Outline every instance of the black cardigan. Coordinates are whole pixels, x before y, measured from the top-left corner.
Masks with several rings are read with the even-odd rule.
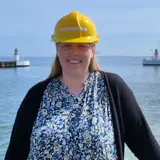
[[[122,78],[116,74],[101,71],[101,72],[105,79],[106,85],[109,90],[109,94],[111,106],[111,110],[113,118],[113,122],[115,133],[115,137],[117,148],[118,160],[124,160],[124,143],[126,143],[130,149],[138,159],[143,160],[160,160],[160,147],[158,143],[155,139],[148,125],[142,112],[139,107],[135,98],[132,92]],[[36,119],[39,108],[44,91],[51,79],[49,79],[38,83],[31,88],[30,89],[23,100],[18,110],[13,128],[11,135],[10,142],[5,156],[5,160],[26,160],[30,149],[30,137],[32,130],[33,124]]]

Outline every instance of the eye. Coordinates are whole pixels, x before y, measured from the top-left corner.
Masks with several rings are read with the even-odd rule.
[[[62,48],[63,47],[65,49],[67,49],[71,47],[71,45],[69,44],[63,44]]]
[[[84,45],[80,45],[81,48],[88,48],[88,46]]]
[[[62,45],[65,47],[69,47],[69,44],[64,44],[66,45]]]

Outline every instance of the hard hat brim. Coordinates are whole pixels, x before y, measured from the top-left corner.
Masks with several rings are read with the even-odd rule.
[[[94,44],[98,43],[99,39],[99,37],[97,36],[86,36],[88,37],[83,37],[77,38],[67,39],[59,41],[58,39],[56,40],[53,39],[52,38],[53,42],[58,43],[94,43]]]

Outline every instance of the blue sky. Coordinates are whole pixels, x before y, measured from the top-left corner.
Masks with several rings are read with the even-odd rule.
[[[50,37],[53,32],[55,24],[62,16],[74,10],[76,10],[90,17],[94,21],[100,36],[100,41],[97,46],[97,51],[102,55],[111,55],[140,56],[151,56],[151,50],[158,46],[158,40],[160,43],[160,0],[138,0],[130,1],[126,0],[116,1],[101,0],[97,1],[93,0],[83,0],[79,1],[69,0],[65,1],[41,0],[16,0],[12,1],[6,0],[0,0],[0,56],[12,56],[13,54],[14,48],[18,48],[21,56],[51,56],[55,55],[55,47],[53,43],[51,43]]]

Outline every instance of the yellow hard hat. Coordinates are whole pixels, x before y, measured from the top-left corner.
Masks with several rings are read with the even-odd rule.
[[[76,11],[74,11],[62,17],[56,24],[54,32],[52,36],[52,41],[56,43],[94,43],[94,44],[98,42],[99,41],[99,37],[96,31],[96,28],[92,20],[90,19],[86,16]]]

